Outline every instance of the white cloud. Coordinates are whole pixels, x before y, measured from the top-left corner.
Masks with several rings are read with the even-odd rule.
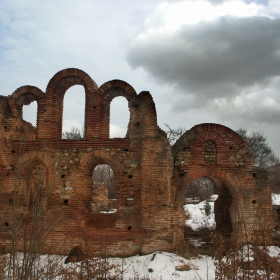
[[[267,131],[268,136],[275,149],[280,153],[277,132],[279,128],[280,80],[279,63],[280,43],[279,38],[280,4],[279,0],[262,1],[184,0],[155,1],[143,0],[127,1],[123,0],[109,1],[97,1],[85,0],[77,5],[77,0],[45,1],[31,0],[23,1],[3,0],[0,4],[0,94],[8,95],[21,86],[28,84],[39,87],[44,91],[49,81],[55,73],[65,68],[74,67],[84,70],[100,85],[112,79],[121,79],[132,85],[138,93],[143,90],[149,90],[154,98],[157,110],[159,124],[164,128],[163,123],[168,123],[174,127],[183,126],[189,129],[194,125],[205,122],[218,122],[234,129],[240,126],[250,129]],[[122,105],[116,102],[116,111],[111,113],[111,131],[116,137],[126,133],[129,116],[127,102]],[[84,113],[77,115],[78,108],[77,101],[84,95],[79,93],[69,100],[70,114],[65,111],[64,122],[70,130],[73,125],[82,126]]]
[[[170,101],[170,113],[180,126],[184,126],[184,123],[192,123],[191,119],[198,119],[202,122],[219,122],[234,128],[243,126],[259,130],[263,128],[272,131],[271,126],[279,125],[280,109],[278,105],[280,101],[279,91],[280,81],[280,42],[279,38],[280,22],[280,16],[279,1],[273,0],[262,4],[254,2],[236,1],[169,1],[158,5],[147,19],[142,30],[130,45],[128,60],[133,69],[141,69],[153,77],[156,81],[173,89],[170,94],[166,95]]]
[[[110,124],[110,138],[120,137],[123,138],[125,137],[127,130],[116,125],[112,124]]]

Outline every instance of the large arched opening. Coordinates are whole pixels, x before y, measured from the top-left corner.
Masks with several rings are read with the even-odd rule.
[[[64,97],[63,107],[62,126],[62,138],[67,139],[79,139],[84,137],[85,117],[85,90],[83,86],[79,85],[76,85],[71,87],[65,92]]]
[[[217,232],[226,238],[230,238],[233,231],[233,223],[235,210],[233,204],[233,197],[230,190],[230,185],[226,181],[216,177],[215,176],[205,176],[199,177],[189,182],[186,182],[185,191],[185,199],[184,210],[186,214],[186,218],[184,228],[184,239],[193,243],[200,245],[210,241],[209,236],[211,232]]]

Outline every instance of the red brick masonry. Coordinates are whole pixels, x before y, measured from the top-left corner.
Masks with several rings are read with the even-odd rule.
[[[165,132],[158,127],[155,105],[149,92],[136,93],[134,89],[124,81],[112,80],[98,87],[88,74],[78,69],[66,69],[57,73],[50,81],[45,92],[33,86],[24,86],[19,88],[9,97],[0,96],[0,115],[1,119],[0,136],[0,199],[1,215],[0,240],[2,250],[10,250],[10,245],[22,251],[27,244],[34,244],[41,247],[43,252],[67,254],[71,248],[80,245],[88,247],[96,254],[105,253],[112,256],[150,253],[157,250],[176,251],[182,247],[185,215],[183,209],[185,198],[184,193],[191,181],[199,177],[206,176],[214,182],[219,191],[219,198],[215,204],[217,230],[221,232],[228,230],[242,241],[253,237],[265,227],[269,229],[273,228],[272,210],[270,193],[265,172],[254,167],[252,158],[246,148],[246,144],[240,136],[225,126],[207,123],[198,125],[189,130],[171,147]],[[61,140],[64,93],[71,87],[78,84],[84,86],[86,95],[84,138],[80,140]],[[106,201],[108,209],[118,209],[114,212],[103,213],[91,206],[93,195],[92,173],[97,164],[109,164],[115,173],[116,199]],[[127,98],[130,112],[130,117],[126,138],[109,139],[110,103],[117,95]],[[38,101],[37,128],[22,120],[22,107],[33,101]],[[103,195],[97,192],[97,198]]]

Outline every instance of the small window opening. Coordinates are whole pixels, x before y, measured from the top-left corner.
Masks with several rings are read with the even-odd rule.
[[[233,150],[233,147],[231,146],[230,145],[229,150]]]
[[[130,150],[128,149],[124,149],[125,152],[126,150],[126,152]]]
[[[38,108],[37,101],[33,101],[27,105],[23,105],[22,108],[22,117],[25,121],[29,122],[34,126],[36,127],[37,125],[37,112]]]
[[[67,175],[63,174],[62,173],[61,178],[65,178],[66,176]]]
[[[9,227],[9,223],[7,222],[5,222],[5,226],[8,227]]]
[[[4,130],[7,130],[7,126],[4,126]]]
[[[108,198],[110,199],[114,199],[116,198],[115,179],[115,174],[113,170],[110,166],[111,165],[103,164],[98,164],[94,169],[92,174],[93,186],[98,186],[101,184],[105,184],[106,187],[108,192]]]
[[[128,230],[132,230],[132,226],[128,226],[127,229]]]
[[[84,138],[84,130],[83,132],[84,127],[85,105],[85,91],[84,87],[79,85],[75,85],[67,90],[64,96],[63,112],[62,125],[62,139],[79,139]],[[67,137],[67,133],[69,134]]]
[[[252,200],[252,204],[256,204],[256,200]]]
[[[121,96],[118,96],[111,101],[110,108],[110,138],[120,137],[123,138],[126,136],[128,124],[129,123],[130,115],[128,107],[128,103],[127,99]]]
[[[128,178],[133,178],[133,175],[128,175]]]
[[[93,106],[94,111],[97,107],[98,106]]]
[[[13,154],[17,152],[15,150],[11,150],[11,151]]]
[[[140,126],[140,123],[138,122],[136,122],[136,126]]]
[[[65,199],[63,202],[64,205],[67,205],[69,201],[68,199]]]
[[[252,177],[256,178],[258,176],[256,175],[258,174],[254,173],[253,172]]]

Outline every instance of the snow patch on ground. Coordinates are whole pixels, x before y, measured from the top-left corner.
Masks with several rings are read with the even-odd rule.
[[[272,192],[271,196],[272,200],[272,205],[280,205],[280,194],[273,194]]]
[[[207,274],[208,272],[209,278],[207,279],[214,279],[215,267],[212,258],[207,256],[201,256],[198,258],[193,258],[188,260],[184,258],[171,253],[163,252],[156,252],[156,253],[143,256],[135,256],[128,258],[124,259],[124,279],[141,279],[143,278],[152,280],[165,279],[206,279]],[[191,269],[187,271],[180,271],[180,269],[187,266]],[[123,260],[121,259],[112,259],[114,261],[118,261],[120,265]]]
[[[197,204],[188,204],[184,205],[185,214],[189,218],[185,221],[185,225],[191,227],[194,231],[205,228],[210,229],[214,229],[216,226],[214,211],[214,202],[209,202],[211,209],[210,214],[207,216],[205,212],[205,205],[206,201],[204,201]]]

